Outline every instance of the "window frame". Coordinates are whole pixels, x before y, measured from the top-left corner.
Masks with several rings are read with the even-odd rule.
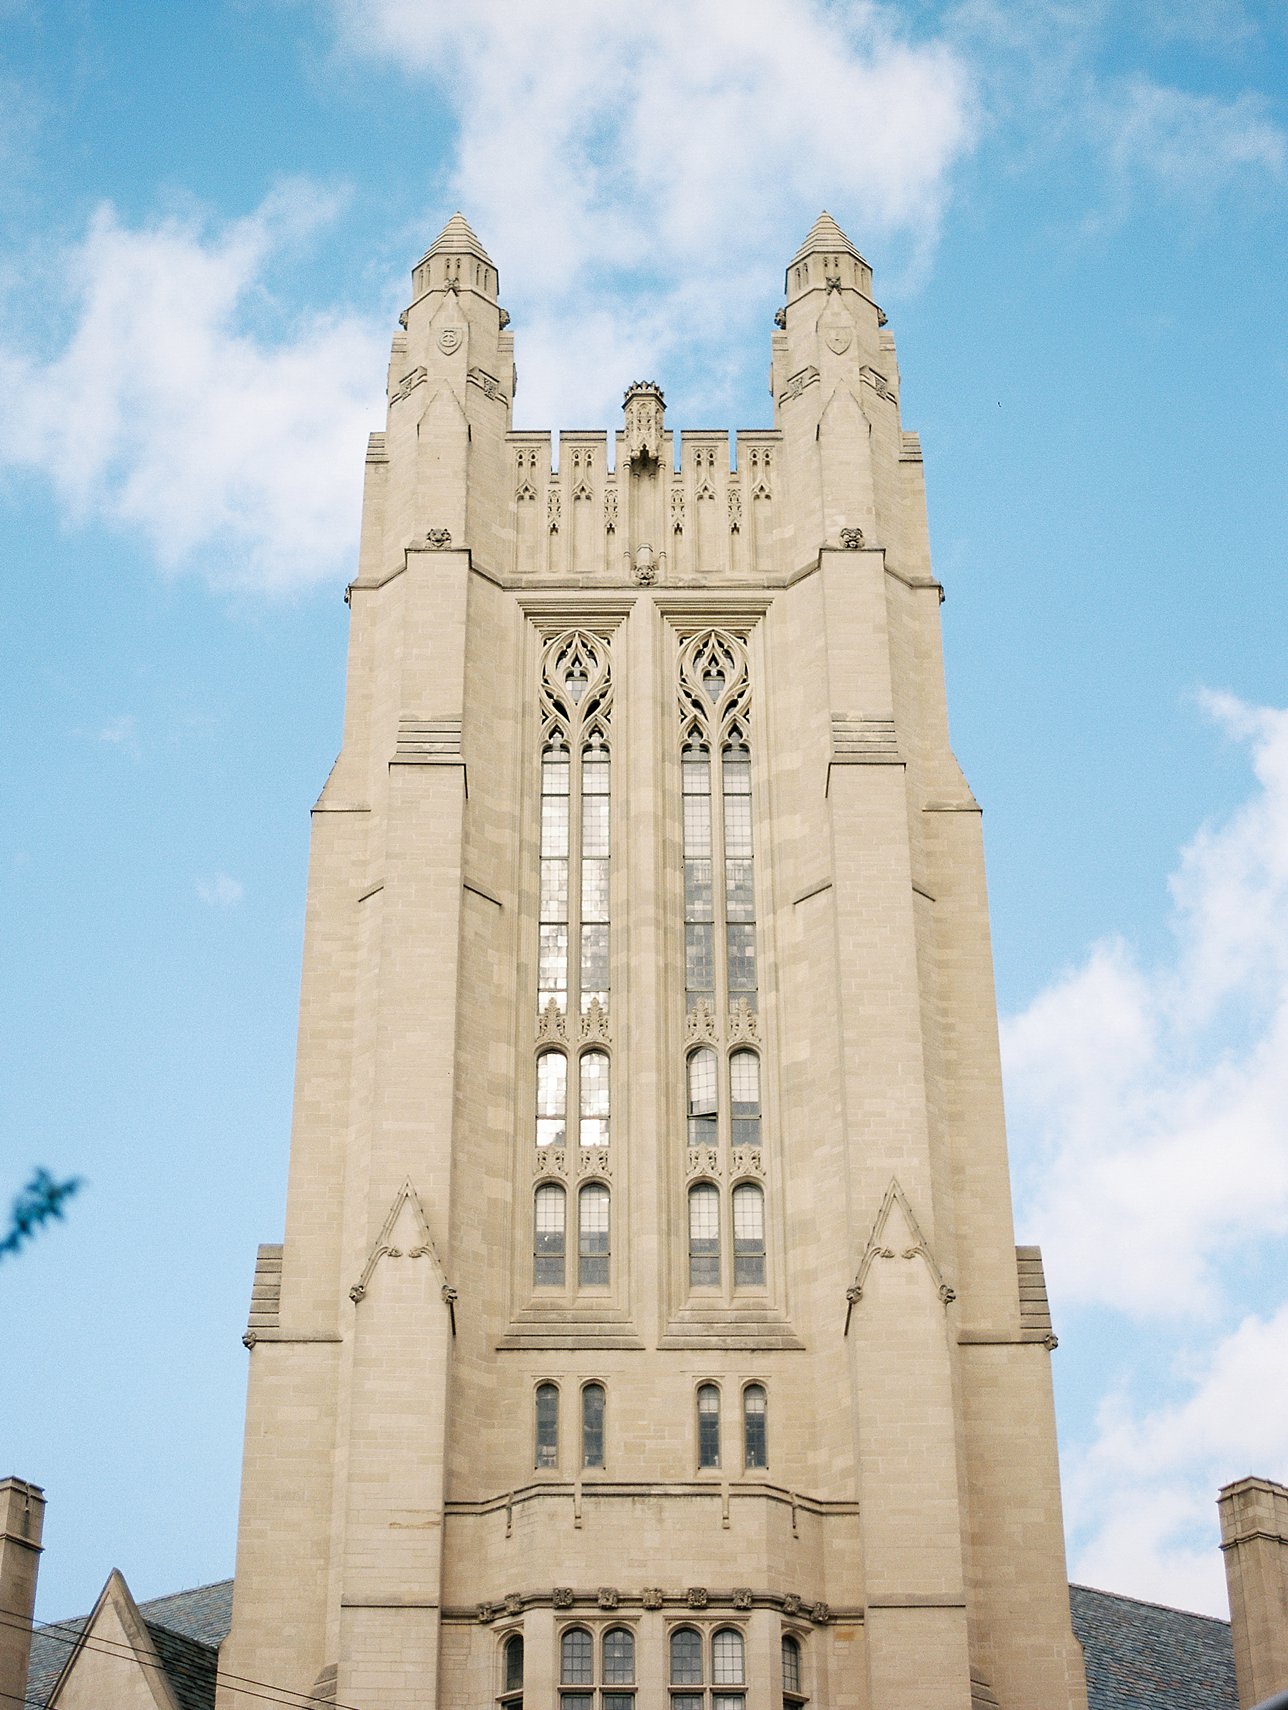
[[[536,1471],[558,1472],[560,1464],[560,1436],[561,1388],[557,1381],[550,1379],[541,1379],[533,1387],[533,1466]],[[549,1458],[543,1458],[543,1430],[542,1401],[553,1394],[553,1414],[543,1422],[548,1428],[552,1423],[552,1437],[547,1447]]]
[[[670,1710],[736,1710],[746,1710],[749,1688],[747,1680],[747,1636],[743,1627],[728,1621],[702,1627],[689,1620],[679,1620],[667,1628],[665,1658],[667,1691]],[[726,1634],[737,1638],[740,1679],[734,1681],[717,1681],[717,1640]],[[678,1679],[675,1666],[675,1641],[680,1637],[692,1635],[697,1641],[698,1680]]]
[[[766,1472],[769,1465],[768,1446],[768,1385],[757,1378],[743,1384],[741,1394],[742,1466],[744,1472]],[[760,1422],[759,1433],[761,1459],[752,1460],[752,1433],[750,1423],[753,1416],[749,1405],[753,1397],[758,1397],[761,1404],[759,1414]]]
[[[496,1696],[497,1702],[508,1710],[522,1710],[526,1655],[525,1639],[522,1630],[514,1629],[499,1635],[498,1653],[500,1689]],[[510,1659],[513,1649],[517,1644],[519,1663],[517,1684],[510,1684]]]
[[[632,1705],[636,1702],[639,1686],[639,1633],[628,1620],[615,1619],[593,1624],[581,1619],[572,1620],[558,1628],[556,1635],[556,1700],[559,1710],[565,1710],[568,1699],[589,1699],[590,1710],[612,1710],[610,1700],[627,1700]],[[573,1634],[585,1634],[589,1641],[589,1681],[566,1679],[565,1646],[567,1641]],[[620,1632],[629,1638],[631,1679],[627,1681],[610,1679],[607,1661],[607,1644],[610,1637]],[[619,1703],[616,1710],[626,1710]]]
[[[582,1383],[580,1390],[580,1462],[582,1470],[604,1471],[607,1461],[607,1386],[601,1379],[591,1379]],[[588,1460],[587,1447],[588,1424],[587,1413],[587,1398],[591,1392],[598,1392],[600,1399],[600,1415],[598,1423],[599,1445],[599,1460],[595,1461]]]
[[[723,1443],[722,1392],[719,1384],[709,1379],[705,1379],[696,1386],[694,1394],[694,1414],[696,1437],[695,1464],[700,1472],[721,1470]],[[703,1418],[714,1419],[714,1426],[704,1430]],[[704,1401],[714,1397],[714,1408],[704,1409]],[[714,1458],[709,1458],[709,1447],[714,1443]]]

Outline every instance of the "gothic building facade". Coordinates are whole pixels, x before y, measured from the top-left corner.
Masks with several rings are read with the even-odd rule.
[[[560,1710],[972,1710],[1072,1710],[1087,1703],[1066,1578],[1049,1367],[1053,1344],[1037,1249],[1014,1245],[978,806],[950,750],[919,442],[901,425],[896,357],[864,258],[825,214],[790,263],[772,342],[773,429],[671,434],[657,385],[630,385],[618,433],[513,430],[514,348],[493,262],[458,214],[418,264],[390,360],[388,425],[370,439],[342,752],[315,808],[285,1244],[260,1250],[250,1326],[251,1369],[235,1597],[220,1672],[371,1710],[557,1705]]]

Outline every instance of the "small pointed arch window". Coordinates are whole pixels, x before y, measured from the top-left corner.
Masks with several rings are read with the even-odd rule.
[[[563,1632],[560,1642],[560,1683],[564,1686],[592,1686],[594,1679],[594,1647],[592,1635],[588,1629],[581,1627],[572,1627]],[[574,1710],[574,1706],[566,1697],[564,1703]],[[586,1705],[590,1703],[590,1694],[585,1694]],[[579,1699],[583,1695],[569,1695]]]
[[[741,1686],[745,1684],[745,1663],[744,1640],[741,1632],[734,1628],[720,1628],[714,1633],[712,1643],[712,1683],[717,1688],[724,1686]],[[721,1697],[718,1692],[715,1696],[717,1705]]]
[[[736,1288],[764,1288],[766,1277],[764,1190],[757,1184],[744,1182],[735,1187],[732,1198],[734,1238],[734,1282]]]
[[[720,1390],[715,1384],[702,1384],[697,1391],[698,1461],[700,1468],[718,1468],[720,1464]]]
[[[580,1287],[608,1287],[610,1279],[610,1190],[602,1183],[588,1183],[580,1189],[578,1197],[578,1281]]]
[[[535,1393],[535,1466],[539,1469],[550,1469],[558,1466],[559,1389],[554,1383],[544,1382],[537,1386]]]
[[[524,1678],[524,1640],[522,1634],[513,1633],[504,1642],[502,1653],[502,1689],[500,1701],[506,1710],[521,1710]]]
[[[768,1464],[767,1441],[767,1393],[764,1386],[759,1384],[748,1384],[743,1391],[743,1452],[744,1467],[749,1470],[764,1470]]]
[[[544,1183],[537,1187],[534,1198],[534,1286],[562,1288],[565,1282],[566,1223],[566,1191],[560,1184]]]
[[[759,1147],[761,1139],[761,1110],[760,1061],[756,1052],[749,1049],[740,1049],[733,1052],[730,1058],[732,1139],[734,1146]]]
[[[670,1684],[674,1687],[701,1687],[704,1680],[702,1635],[691,1626],[674,1629],[670,1636],[669,1655]],[[693,1707],[701,1706],[701,1694],[692,1694]],[[684,1703],[687,1710],[689,1695],[685,1695]],[[673,1698],[673,1704],[679,1702]]]
[[[539,997],[540,1007],[553,1000],[562,1010],[567,1008],[568,992],[570,821],[570,793],[571,773],[569,752],[556,735],[542,752],[541,779]]]
[[[584,1385],[581,1392],[582,1464],[584,1468],[603,1468],[605,1464],[605,1433],[606,1393],[603,1384],[592,1382]]]
[[[536,1143],[538,1147],[565,1145],[567,1124],[567,1056],[561,1049],[551,1049],[540,1052],[536,1060],[537,1097],[536,1102]]]
[[[710,750],[702,743],[691,742],[683,750],[681,760],[683,807],[683,838],[685,910],[686,1003],[691,1011],[702,1002],[715,1009],[715,931]]]
[[[795,1710],[804,1703],[802,1653],[800,1640],[791,1634],[784,1634],[781,1643],[781,1657],[782,1689],[784,1710]]]
[[[635,1680],[635,1635],[627,1628],[617,1627],[608,1629],[603,1638],[603,1682],[606,1687],[634,1685]],[[610,1701],[615,1695],[606,1693],[604,1702],[605,1710],[616,1710]]]
[[[687,1061],[687,1136],[689,1146],[713,1146],[717,1143],[718,1121],[718,1067],[715,1050],[704,1047],[691,1053]]]
[[[610,1137],[610,1064],[608,1054],[600,1049],[584,1051],[579,1059],[580,1145],[584,1147],[602,1147],[608,1145]]]
[[[691,1288],[719,1287],[720,1281],[720,1192],[713,1183],[701,1182],[690,1188],[688,1196],[689,1235],[689,1282]]]

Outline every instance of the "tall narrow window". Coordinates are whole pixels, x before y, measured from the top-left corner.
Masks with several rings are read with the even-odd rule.
[[[744,1000],[754,1011],[757,1000],[757,983],[752,843],[750,754],[745,746],[736,740],[725,748],[723,756],[723,833],[725,864],[725,906],[728,991],[731,1010]]]
[[[542,747],[540,771],[540,900],[537,999],[542,1039],[609,1039],[611,806],[610,722],[613,689],[606,641],[588,632],[569,629],[550,639],[543,654],[540,684]],[[594,1049],[573,1063],[570,1087],[567,1056],[557,1050],[538,1057],[536,1136],[538,1145],[568,1144],[570,1119],[575,1144],[601,1146],[609,1139],[609,1057]]]
[[[534,1284],[539,1287],[563,1287],[565,1280],[565,1256],[566,1192],[559,1184],[546,1183],[537,1187],[534,1204]]]
[[[594,999],[607,1008],[609,989],[609,943],[610,771],[609,754],[597,730],[582,751],[581,778],[581,903],[580,1007],[584,1012]]]
[[[551,1145],[563,1146],[566,1140],[567,1074],[567,1057],[562,1050],[545,1050],[537,1057],[537,1097],[536,1142],[539,1147]]]
[[[691,1287],[718,1287],[720,1283],[720,1198],[718,1189],[712,1183],[699,1183],[689,1190],[689,1279]]]
[[[714,1384],[703,1384],[697,1393],[698,1449],[698,1463],[701,1468],[717,1468],[720,1464],[720,1391]]]
[[[535,1397],[535,1466],[540,1469],[555,1468],[558,1464],[558,1414],[559,1392],[557,1386],[551,1383],[543,1383],[537,1386]]]
[[[505,1641],[502,1660],[502,1688],[501,1701],[506,1710],[521,1710],[524,1672],[524,1642],[522,1634],[513,1634]]]
[[[735,1629],[725,1628],[716,1630],[712,1642],[712,1710],[742,1710],[745,1703],[745,1693],[741,1691],[728,1691],[728,1687],[742,1687],[745,1683],[744,1641],[741,1633]]]
[[[609,1238],[610,1197],[608,1188],[599,1182],[582,1186],[578,1199],[579,1245],[579,1284],[583,1287],[607,1287],[610,1279],[609,1272],[610,1257]]]
[[[633,1710],[634,1693],[620,1689],[633,1686],[635,1681],[635,1636],[626,1628],[611,1628],[603,1636],[602,1678],[605,1689],[602,1694],[602,1710]]]
[[[580,1084],[580,1143],[584,1148],[608,1145],[610,1132],[610,1092],[609,1059],[607,1053],[599,1050],[584,1051],[579,1062]]]
[[[744,1466],[750,1470],[767,1468],[767,1398],[764,1386],[752,1383],[743,1390]]]
[[[741,1183],[733,1191],[734,1277],[735,1287],[756,1288],[763,1287],[766,1279],[765,1227],[763,1190],[755,1183]]]
[[[710,755],[705,745],[691,743],[682,753],[684,829],[686,999],[690,1011],[703,1002],[714,1009],[716,997],[711,778]]]
[[[541,891],[539,981],[539,1008],[553,1000],[562,1010],[567,1008],[568,988],[570,809],[570,756],[556,734],[543,752],[541,774]]]
[[[592,1634],[585,1628],[570,1628],[563,1633],[560,1643],[560,1688],[583,1687],[588,1690],[578,1691],[560,1690],[560,1710],[592,1710],[594,1671],[594,1648]]]
[[[730,1058],[732,1141],[735,1146],[759,1147],[761,1138],[760,1071],[759,1058],[753,1050],[741,1049],[733,1052]]]
[[[714,1050],[703,1048],[692,1053],[687,1060],[687,1079],[688,1083],[687,1116],[688,1143],[691,1146],[715,1145],[718,1137],[718,1102],[717,1059]]]
[[[784,1710],[794,1710],[803,1702],[802,1679],[802,1656],[800,1641],[792,1635],[788,1634],[781,1639],[781,1655],[782,1687]]]
[[[704,1680],[702,1635],[693,1628],[680,1628],[673,1631],[670,1638],[670,1658],[671,1710],[703,1710],[704,1696],[702,1689]]]
[[[605,1431],[605,1391],[603,1386],[597,1383],[588,1383],[581,1390],[582,1408],[582,1465],[587,1468],[602,1468],[605,1463],[604,1437]]]

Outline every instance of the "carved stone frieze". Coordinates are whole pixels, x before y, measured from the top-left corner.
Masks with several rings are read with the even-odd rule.
[[[760,1034],[758,1014],[745,997],[739,999],[733,1007],[730,1019],[730,1039],[736,1041],[760,1042]]]
[[[581,1015],[580,1024],[580,1038],[583,1043],[598,1041],[608,1042],[610,1037],[608,1011],[597,996],[592,998]]]
[[[611,1176],[611,1151],[605,1147],[581,1147],[577,1153],[577,1172],[579,1176],[594,1175]]]
[[[742,1146],[734,1148],[732,1156],[733,1174],[738,1175],[749,1175],[763,1178],[764,1174],[762,1149],[760,1147]]]
[[[426,380],[428,371],[422,366],[417,366],[401,377],[396,389],[390,395],[389,402],[393,404],[403,400],[420,384]]]
[[[513,1616],[522,1613],[523,1607],[522,1597],[516,1593],[509,1593],[504,1600],[504,1606],[507,1614]]]
[[[539,1013],[536,1035],[538,1041],[552,1040],[566,1043],[568,1039],[565,1012],[552,996]]]
[[[831,1620],[831,1613],[830,1606],[824,1601],[818,1601],[811,1606],[809,1613],[811,1621],[819,1625],[827,1625]]]
[[[783,1612],[790,1616],[799,1616],[803,1611],[804,1606],[801,1598],[795,1594],[787,1594],[783,1601]]]
[[[619,513],[619,498],[616,486],[608,486],[605,491],[604,500],[604,516],[606,534],[615,534],[617,528]]]
[[[566,1148],[562,1146],[545,1146],[536,1148],[534,1156],[534,1176],[552,1176],[567,1177],[567,1155]]]
[[[733,1592],[733,1607],[737,1610],[750,1610],[753,1605],[753,1593],[751,1587],[736,1587]]]
[[[700,1146],[696,1147],[690,1146],[687,1150],[687,1176],[691,1178],[697,1176],[719,1176],[721,1172],[720,1152],[717,1147]]]
[[[574,1600],[574,1590],[569,1587],[554,1587],[552,1594],[552,1603],[555,1608],[568,1608],[573,1606]]]
[[[662,1589],[657,1587],[645,1587],[642,1593],[641,1599],[643,1606],[646,1610],[657,1610],[663,1606],[664,1596]]]
[[[710,1005],[705,1001],[701,1001],[686,1014],[686,1043],[705,1042],[718,1043],[718,1031],[714,1013]]]
[[[508,401],[498,379],[481,368],[476,366],[469,369],[466,376],[467,382],[480,388],[488,398],[504,402]]]
[[[696,1609],[707,1608],[709,1601],[709,1593],[707,1588],[702,1586],[690,1586],[686,1592],[686,1600],[688,1607]]]
[[[816,366],[810,365],[790,376],[779,397],[780,403],[797,399],[809,387],[820,382],[820,373]]]
[[[598,1589],[597,1596],[597,1604],[599,1608],[607,1610],[614,1610],[619,1607],[620,1595],[616,1587],[603,1586]]]

